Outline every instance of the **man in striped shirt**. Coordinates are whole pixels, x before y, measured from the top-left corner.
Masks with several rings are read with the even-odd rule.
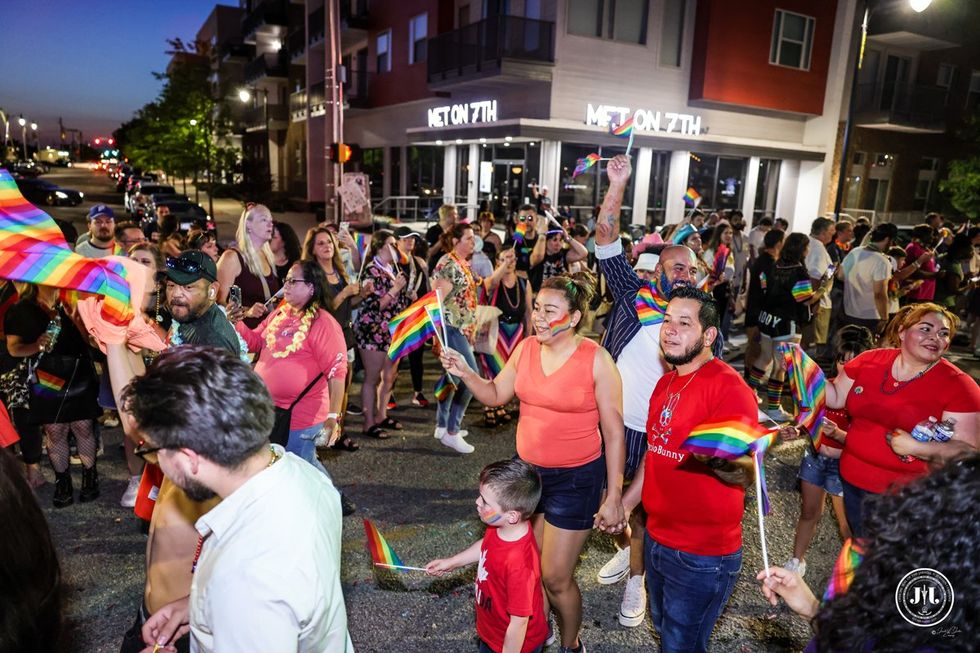
[[[637,292],[651,285],[655,295],[663,300],[664,307],[671,290],[678,285],[694,285],[698,262],[693,251],[684,246],[668,246],[661,250],[659,261],[652,274],[643,273],[643,279],[628,264],[619,235],[619,220],[624,193],[631,171],[629,158],[621,155],[612,159],[605,170],[610,183],[596,223],[596,259],[614,297],[614,304],[609,316],[603,344],[616,361],[623,383],[623,408],[627,453],[625,477],[628,482],[643,462],[647,447],[646,428],[650,397],[656,384],[667,369],[659,343],[663,308],[652,307],[644,311],[647,315],[642,322],[637,310]],[[619,619],[623,626],[634,627],[641,624],[646,610],[646,594],[644,586],[643,538],[645,518],[639,506],[632,514],[630,522],[631,536],[624,531],[619,542],[621,549],[599,572],[599,583],[611,584],[628,577]]]

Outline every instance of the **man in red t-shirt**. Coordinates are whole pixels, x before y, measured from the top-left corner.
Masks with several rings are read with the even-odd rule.
[[[477,507],[480,518],[488,527],[483,538],[450,558],[433,560],[425,568],[430,575],[440,575],[465,565],[478,563],[475,586],[477,634],[480,638],[480,653],[536,653],[541,651],[548,636],[548,623],[544,613],[544,593],[541,581],[540,556],[529,520],[541,497],[541,482],[537,470],[531,465],[517,458],[489,464],[481,473]]]
[[[751,473],[719,459],[699,460],[679,447],[693,429],[704,423],[733,419],[755,423],[759,413],[754,395],[737,371],[711,355],[711,346],[718,335],[720,311],[710,295],[694,288],[680,287],[672,293],[659,339],[666,361],[676,368],[662,377],[651,396],[647,430],[648,449],[645,462],[623,500],[628,512],[641,500],[647,515],[644,551],[650,612],[655,627],[661,636],[661,651],[705,651],[713,626],[730,597],[741,567],[741,523],[744,506],[744,486],[753,480]]]

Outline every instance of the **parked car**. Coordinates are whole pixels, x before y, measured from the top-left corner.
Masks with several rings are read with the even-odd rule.
[[[22,195],[30,202],[34,204],[45,204],[49,206],[56,206],[61,205],[74,206],[80,204],[84,198],[84,193],[76,190],[63,188],[46,180],[22,177],[16,179],[16,183]]]
[[[157,183],[155,179],[151,179],[147,176],[137,180],[132,185],[129,191],[124,198],[124,204],[126,209],[130,214],[134,214],[137,206],[141,203],[145,203],[150,195],[154,193],[175,193],[173,186]]]
[[[155,208],[159,206],[165,206],[170,209],[170,214],[177,218],[180,231],[186,232],[195,227],[208,231],[216,232],[216,224],[204,208],[190,201],[189,200],[162,200],[154,204],[154,212],[147,212],[142,218],[139,225],[145,230],[156,221]]]

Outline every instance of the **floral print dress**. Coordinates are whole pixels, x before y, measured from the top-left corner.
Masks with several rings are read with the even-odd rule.
[[[391,340],[388,325],[392,318],[408,306],[407,296],[403,289],[395,300],[382,309],[381,302],[382,298],[393,289],[395,269],[386,269],[376,259],[365,268],[363,281],[372,280],[375,290],[362,301],[354,326],[354,334],[358,348],[369,350],[387,351]]]
[[[459,259],[456,255],[451,253],[443,256],[437,264],[433,273],[433,279],[446,279],[452,283],[452,291],[443,299],[447,322],[461,331],[468,339],[472,338],[476,320],[477,292],[477,286],[478,282],[471,271],[468,263]]]

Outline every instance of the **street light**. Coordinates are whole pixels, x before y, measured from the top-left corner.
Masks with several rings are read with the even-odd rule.
[[[842,141],[841,155],[839,163],[838,179],[834,210],[835,221],[839,221],[842,209],[843,196],[849,164],[848,157],[854,110],[857,95],[858,79],[864,56],[870,18],[877,7],[876,0],[864,0],[864,8],[857,54],[852,72],[850,96]],[[931,5],[932,0],[907,0],[909,6],[915,13],[921,13]]]
[[[38,127],[37,123],[31,121],[30,126],[33,133],[35,144],[35,155],[39,157],[39,150],[38,131]]]
[[[26,130],[27,121],[22,115],[18,119],[18,123],[22,129],[22,142],[23,160],[27,160]]]

